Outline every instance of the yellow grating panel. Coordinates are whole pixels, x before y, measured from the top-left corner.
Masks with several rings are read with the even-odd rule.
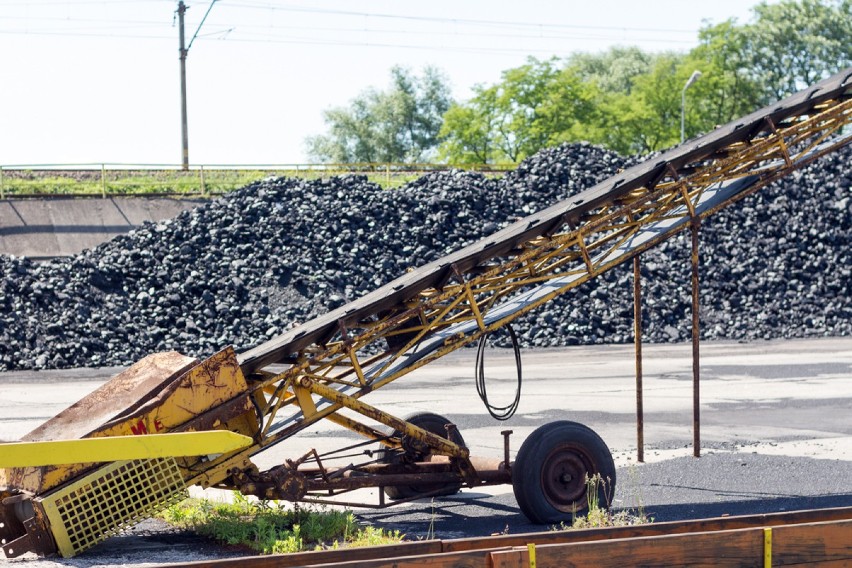
[[[71,557],[87,549],[167,507],[188,497],[185,484],[174,458],[114,462],[40,499],[41,505],[50,523],[50,527],[60,553],[64,557]]]

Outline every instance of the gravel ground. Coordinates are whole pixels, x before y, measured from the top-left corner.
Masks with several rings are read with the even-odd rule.
[[[712,450],[699,459],[686,456],[654,463],[618,468],[619,487],[614,506],[643,512],[657,522],[847,506],[852,506],[852,461],[829,460],[720,451],[714,454]],[[389,524],[414,538],[423,538],[432,528],[438,538],[458,538],[489,535],[507,530],[511,533],[536,532],[547,528],[531,524],[518,511],[512,492],[488,497],[474,506],[462,493],[460,497],[437,499],[433,503],[362,514],[361,518],[384,525]]]
[[[590,425],[606,440],[619,467],[615,508],[641,509],[656,522],[852,505],[852,424],[848,417],[849,389],[852,379],[852,338],[739,343],[706,342],[702,346],[702,458],[692,458],[691,345],[648,345],[645,350],[645,464],[636,464],[633,363],[631,347],[587,346],[524,352],[524,394],[518,414],[506,423],[494,423],[476,400],[471,375],[473,353],[456,352],[412,374],[409,379],[371,394],[371,403],[397,415],[424,408],[438,409],[458,425],[476,456],[501,455],[501,429],[514,429],[512,451],[533,429],[552,420],[571,419]],[[501,486],[379,510],[356,509],[360,521],[399,530],[413,540],[432,534],[441,539],[488,535],[508,530],[515,534],[548,528],[530,524],[520,513],[510,486]],[[70,560],[38,559],[32,554],[16,560],[0,560],[0,565],[76,566],[118,566],[190,561],[244,555],[248,552],[222,547],[151,520]],[[89,370],[2,373],[0,377],[0,397],[7,402],[0,424],[0,439],[28,429],[101,384],[106,377]],[[329,423],[256,456],[259,467],[267,468],[314,446],[323,452],[355,441]],[[489,391],[500,397],[513,393],[513,353],[495,350],[488,354]],[[375,494],[357,495],[366,502],[375,502]]]
[[[617,472],[620,488],[615,505],[642,511],[656,522],[846,506],[852,506],[852,461],[741,453],[719,448],[698,459],[686,456],[637,466],[620,467]],[[380,511],[360,511],[357,517],[365,523],[398,529],[411,540],[427,538],[431,534],[440,539],[482,536],[507,532],[513,534],[543,531],[549,527],[530,524],[519,512],[511,491],[494,495],[464,491],[457,495],[404,505]],[[236,557],[249,555],[250,551],[232,547],[223,547],[195,535],[173,529],[159,521],[147,521],[125,534],[111,539],[73,559],[40,559],[30,554],[18,559],[0,559],[0,566],[74,567],[83,568],[130,566],[141,567],[162,564]]]

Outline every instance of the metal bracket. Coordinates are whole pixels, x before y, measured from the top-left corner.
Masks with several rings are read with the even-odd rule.
[[[7,558],[16,558],[28,552],[33,552],[42,557],[55,553],[57,549],[56,548],[55,542],[50,534],[34,516],[25,520],[23,524],[26,530],[26,534],[2,546],[4,553]]]

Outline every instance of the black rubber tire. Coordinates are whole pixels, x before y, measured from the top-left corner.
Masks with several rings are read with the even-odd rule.
[[[384,491],[389,498],[395,500],[413,498],[429,493],[442,496],[453,495],[460,490],[462,483],[445,485],[445,490],[436,493],[431,493],[442,487],[440,485],[428,484],[405,486],[385,486]],[[437,414],[429,412],[418,412],[406,417],[406,421],[422,428],[432,433],[447,439],[447,431],[445,425],[451,423],[449,419]],[[380,461],[387,463],[400,463],[402,458],[395,454],[389,454]],[[456,428],[451,439],[456,444],[466,446],[462,436]],[[430,461],[431,453],[408,456],[414,461]],[[395,430],[394,435],[399,436],[399,432]]]
[[[573,521],[574,517],[588,509],[588,489],[585,478],[599,474],[604,483],[598,486],[598,503],[600,508],[609,508],[616,485],[616,472],[611,453],[598,434],[584,425],[569,421],[557,421],[545,425],[535,430],[522,444],[512,468],[512,481],[514,493],[520,509],[531,522],[539,524],[550,524]]]

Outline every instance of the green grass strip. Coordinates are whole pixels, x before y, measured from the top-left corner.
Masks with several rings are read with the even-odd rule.
[[[233,502],[215,502],[205,499],[189,499],[169,508],[161,514],[162,518],[174,526],[189,529],[223,544],[235,546],[244,546],[263,554],[290,553],[313,550],[334,549],[345,546],[368,546],[397,543],[405,538],[397,531],[389,532],[372,527],[363,527],[358,524],[353,513],[347,510],[318,509],[296,505],[292,506],[278,502],[249,500],[237,492],[233,492]]]

